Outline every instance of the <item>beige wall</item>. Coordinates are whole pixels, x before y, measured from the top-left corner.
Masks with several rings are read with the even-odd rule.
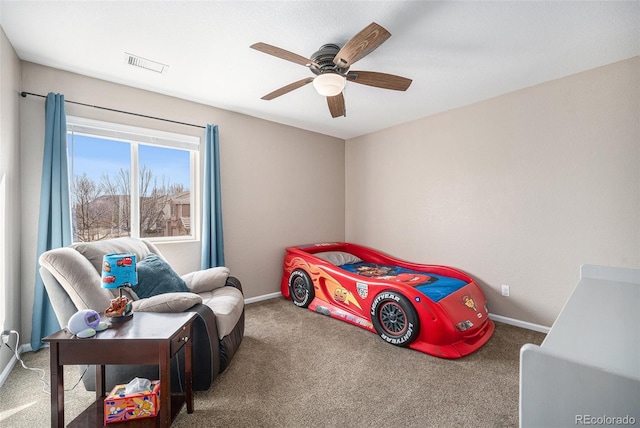
[[[334,138],[187,101],[25,62],[22,66],[22,87],[24,91],[42,94],[57,92],[64,94],[64,99],[202,125],[209,123],[219,125],[223,216],[226,264],[241,281],[247,298],[278,292],[285,246],[324,240],[344,240],[344,141]],[[21,100],[23,193],[22,206],[22,286],[25,292],[22,298],[23,328],[26,335],[30,332],[36,252],[37,218],[41,171],[44,115],[44,99],[31,96]],[[66,103],[67,114],[202,136],[203,130],[84,107]],[[180,274],[200,268],[200,243],[158,244],[163,253]]]
[[[487,295],[491,313],[546,326],[551,325],[578,281],[581,263],[640,268],[640,57],[635,58],[550,82],[348,141],[346,145],[346,240],[365,244],[411,261],[456,266],[476,277]],[[502,297],[501,284],[511,285],[511,297]]]
[[[0,329],[21,331],[20,294],[20,249],[21,245],[20,234],[20,149],[19,118],[20,62],[1,27],[0,30],[0,193],[0,271]],[[12,356],[10,350],[3,345],[0,349],[0,373],[5,368]],[[12,336],[11,346],[15,345],[15,336]]]

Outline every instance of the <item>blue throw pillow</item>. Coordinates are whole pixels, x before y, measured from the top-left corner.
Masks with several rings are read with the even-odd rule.
[[[188,292],[190,291],[182,278],[163,260],[155,254],[151,253],[141,261],[137,263],[138,285],[132,288],[139,298],[146,298],[161,294],[175,292]]]

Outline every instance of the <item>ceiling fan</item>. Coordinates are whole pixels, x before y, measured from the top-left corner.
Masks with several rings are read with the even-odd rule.
[[[341,48],[334,44],[324,44],[309,59],[280,48],[261,42],[249,46],[261,52],[308,67],[315,76],[305,78],[282,87],[262,97],[263,100],[271,100],[308,84],[312,82],[318,93],[326,97],[330,113],[333,118],[346,115],[346,111],[344,97],[342,92],[347,80],[352,82],[375,87],[400,91],[406,91],[413,80],[403,77],[385,73],[366,71],[350,71],[350,67],[356,62],[373,51],[389,38],[391,34],[379,24],[373,22],[358,33]]]

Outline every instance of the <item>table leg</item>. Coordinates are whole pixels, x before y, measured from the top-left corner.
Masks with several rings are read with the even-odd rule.
[[[160,390],[160,413],[159,417],[161,427],[169,427],[171,423],[171,378],[169,368],[170,370],[170,345],[169,341],[164,341],[159,344],[159,358]]]
[[[50,345],[50,378],[51,400],[51,428],[64,428],[64,372],[63,367],[59,363],[59,342],[52,342]]]
[[[106,384],[105,365],[95,365],[96,383],[96,399],[98,399],[106,397]]]
[[[187,341],[185,349],[185,375],[186,397],[187,413],[189,414],[193,413],[194,409],[194,401],[192,383],[192,325],[191,321],[188,325],[187,337]]]

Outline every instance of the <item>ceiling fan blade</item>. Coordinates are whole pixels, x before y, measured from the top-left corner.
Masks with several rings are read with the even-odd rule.
[[[377,23],[373,22],[358,33],[345,44],[336,55],[333,61],[337,66],[344,68],[350,66],[357,61],[367,55],[378,47],[392,35],[389,32]]]
[[[410,79],[395,75],[377,72],[361,71],[350,71],[347,75],[347,79],[355,83],[387,89],[401,91],[406,91],[413,81]]]
[[[319,65],[315,62],[309,59],[302,56],[277,47],[262,42],[258,42],[250,46],[252,48],[259,51],[270,55],[308,67],[313,66],[319,68]]]
[[[335,118],[341,116],[346,116],[346,111],[344,98],[343,93],[339,93],[338,95],[334,96],[330,96],[326,97],[329,109],[332,117]]]
[[[262,97],[261,99],[266,100],[271,100],[301,87],[311,82],[315,79],[312,77],[308,77],[295,82],[291,83],[268,94]]]

